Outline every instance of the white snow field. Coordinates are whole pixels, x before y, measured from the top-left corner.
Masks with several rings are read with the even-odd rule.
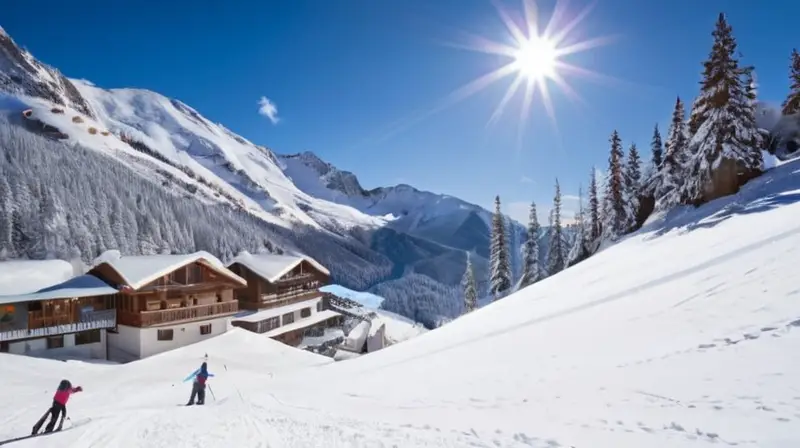
[[[0,354],[3,405],[0,409],[0,437],[24,435],[49,404],[54,388],[63,377],[86,388],[68,403],[70,416],[82,424],[64,432],[20,442],[15,446],[70,447],[587,447],[632,448],[727,446],[770,448],[800,446],[800,288],[795,271],[800,262],[800,165],[791,161],[747,185],[740,194],[693,210],[676,210],[669,217],[654,219],[640,232],[572,268],[423,335],[354,360],[338,362],[293,349],[240,329],[205,342],[134,363],[115,366],[41,360]],[[198,366],[207,352],[216,401],[208,394],[206,407],[179,407],[187,400],[190,385],[179,382]]]

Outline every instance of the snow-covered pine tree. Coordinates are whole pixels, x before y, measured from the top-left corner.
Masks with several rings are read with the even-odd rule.
[[[520,288],[528,286],[538,281],[542,278],[541,268],[539,264],[539,254],[538,241],[540,230],[537,214],[536,204],[533,201],[531,204],[526,239],[524,246],[523,270],[520,282]]]
[[[590,231],[587,237],[594,243],[599,239],[602,233],[600,214],[600,204],[598,194],[597,179],[597,175],[595,167],[592,167],[591,176],[590,175],[588,218]]]
[[[559,181],[556,179],[554,200],[551,212],[550,219],[549,240],[547,256],[547,273],[551,276],[563,270],[566,266],[566,255],[567,255],[564,238],[563,228],[561,222],[561,205],[562,200]]]
[[[756,163],[753,152],[761,149],[750,146],[759,131],[752,114],[748,113],[749,108],[743,78],[745,72],[740,66],[735,54],[737,45],[725,15],[720,13],[713,33],[714,41],[708,60],[704,62],[704,68],[700,94],[694,102],[689,122],[690,142],[683,198],[686,203],[700,204],[721,196],[735,193],[739,189],[740,176],[751,177],[761,172],[762,166]]]
[[[500,198],[496,195],[495,204],[495,210],[492,221],[490,248],[490,293],[497,299],[501,298],[511,287],[511,269],[507,244],[506,229],[500,207]]]
[[[650,148],[651,150],[651,157],[649,165],[643,171],[642,193],[645,195],[650,195],[654,197],[659,186],[660,172],[663,162],[663,144],[661,134],[656,123],[654,130]]]
[[[477,295],[478,297],[477,286],[474,271],[469,252],[467,252],[466,267],[462,282],[464,287],[464,303],[466,312],[470,312],[477,308]]]
[[[750,150],[748,153],[747,166],[753,166],[758,167],[758,171],[763,170],[763,157],[762,150],[766,148],[769,137],[769,131],[758,127],[756,115],[758,107],[757,92],[758,85],[757,84],[754,67],[749,66],[743,69],[743,73],[745,86],[745,95],[746,101],[744,109],[748,122],[752,122],[756,129],[748,146]]]
[[[579,186],[578,197],[578,211],[575,216],[575,236],[566,260],[567,267],[574,265],[588,257],[589,239],[587,235],[590,231],[589,224],[583,204],[582,192],[582,188]]]
[[[623,164],[624,162],[624,154],[622,148],[622,144],[618,132],[614,130],[609,140],[611,144],[609,159],[608,178],[606,184],[606,191],[604,196],[603,219],[603,225],[604,237],[614,240],[624,233],[628,222],[626,209],[625,196],[625,180]]]
[[[788,96],[782,105],[782,115],[791,115],[800,112],[800,53],[798,53],[797,49],[793,49],[791,56],[790,72],[789,76],[790,80],[790,91]]]
[[[677,96],[665,146],[665,152],[655,192],[656,204],[656,210],[666,210],[680,203],[682,187],[685,180],[683,164],[688,160],[688,130],[685,119],[685,108],[681,99]]]
[[[640,203],[639,198],[641,191],[641,160],[635,143],[631,143],[624,172],[625,188],[625,199],[627,215],[625,232],[631,231],[635,226]]]

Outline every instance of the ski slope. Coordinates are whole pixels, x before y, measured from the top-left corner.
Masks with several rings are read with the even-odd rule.
[[[0,354],[4,404],[0,409],[0,438],[25,434],[48,405],[54,388],[64,376],[86,388],[68,403],[71,417],[91,421],[62,433],[15,444],[19,447],[232,447],[608,447],[612,448],[726,446],[770,448],[800,446],[800,290],[794,270],[800,261],[800,163],[790,162],[748,184],[740,194],[696,209],[679,209],[664,217],[654,217],[640,232],[572,268],[423,335],[357,359],[334,363],[238,329],[212,340],[125,366],[39,360]],[[180,380],[199,366],[207,352],[216,402],[209,394],[206,407],[178,407],[187,400],[191,388]]]

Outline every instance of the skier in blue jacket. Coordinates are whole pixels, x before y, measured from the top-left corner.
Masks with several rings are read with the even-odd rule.
[[[197,397],[197,405],[204,405],[206,384],[207,378],[215,376],[207,371],[207,363],[203,362],[199,369],[198,369],[188,376],[184,381],[185,382],[191,379],[194,379],[190,399],[186,406],[195,404],[195,397]]]

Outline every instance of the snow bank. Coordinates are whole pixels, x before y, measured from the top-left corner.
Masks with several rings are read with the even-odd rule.
[[[384,298],[374,294],[366,292],[355,291],[339,285],[327,285],[320,288],[320,291],[328,293],[357,302],[366,308],[375,309],[379,308],[383,302]]]
[[[0,262],[0,295],[19,295],[34,292],[63,282],[73,277],[73,268],[71,264],[62,260],[15,260]]]

